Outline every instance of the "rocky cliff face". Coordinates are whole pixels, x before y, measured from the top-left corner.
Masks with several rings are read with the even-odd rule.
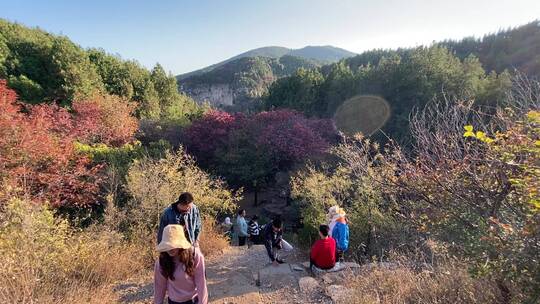
[[[257,57],[244,57],[226,63],[209,71],[204,73],[183,78],[178,80],[180,91],[184,92],[200,103],[208,102],[214,107],[239,111],[251,109],[254,105],[253,101],[258,99],[266,93],[269,87],[276,79],[292,74],[299,68],[311,69],[320,66],[317,63],[297,57],[287,56],[283,56],[279,58]]]
[[[225,106],[232,106],[238,93],[233,90],[229,84],[208,84],[186,85],[181,84],[179,89],[189,95],[200,104],[204,103],[208,103],[214,107]]]

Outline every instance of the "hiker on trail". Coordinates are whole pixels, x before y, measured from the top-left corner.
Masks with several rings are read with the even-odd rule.
[[[266,248],[269,257],[273,265],[281,264],[286,262],[284,260],[279,258],[278,253],[279,250],[292,251],[293,249],[292,245],[291,245],[283,239],[283,225],[282,220],[278,218],[273,220],[271,224],[266,224],[261,236],[264,238],[264,244]]]
[[[310,256],[310,269],[313,269],[314,266],[320,269],[326,270],[334,267],[336,263],[336,242],[333,238],[329,236],[329,231],[330,229],[328,225],[320,225],[319,229],[319,233],[320,239],[315,242],[311,249]]]
[[[332,236],[333,230],[335,226],[336,222],[339,217],[344,217],[345,213],[344,209],[340,208],[340,207],[336,205],[331,207],[330,207],[326,216],[327,220],[330,230],[329,236]]]
[[[192,194],[188,192],[183,192],[176,201],[164,210],[161,216],[157,239],[159,244],[161,241],[164,228],[170,224],[178,224],[184,227],[187,239],[193,246],[197,247],[199,246],[198,241],[202,227],[202,223],[199,210],[193,202],[193,198]]]
[[[344,253],[348,250],[349,244],[349,228],[347,220],[345,216],[345,212],[342,208],[338,215],[340,216],[336,218],[334,226],[331,232],[331,236],[335,239],[337,248],[336,255],[338,262],[344,262]]]
[[[241,246],[245,246],[246,244],[246,240],[248,236],[248,227],[247,223],[245,219],[246,212],[245,209],[241,209],[238,213],[238,214],[235,225],[235,231],[238,237],[238,245]]]
[[[230,238],[232,233],[231,231],[232,229],[233,224],[232,223],[230,217],[226,217],[223,223],[220,225],[223,235]]]
[[[249,240],[248,247],[255,244],[256,245],[260,244],[260,239],[259,237],[260,233],[260,229],[259,225],[257,221],[259,216],[255,215],[251,218],[251,219],[248,224],[248,228]]]
[[[167,225],[163,230],[162,239],[156,249],[160,253],[159,258],[155,263],[154,272],[154,304],[163,304],[166,293],[168,296],[168,304],[208,304],[208,294],[205,273],[205,263],[204,258],[200,250],[196,250],[188,240],[185,233],[185,228],[181,225],[172,224],[174,225]]]

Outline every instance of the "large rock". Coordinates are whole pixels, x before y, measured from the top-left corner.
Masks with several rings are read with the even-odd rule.
[[[298,283],[301,291],[304,293],[308,293],[315,292],[320,288],[320,286],[317,280],[311,277],[305,276],[307,277],[304,277],[300,278]]]
[[[285,286],[289,285],[294,284],[296,280],[293,272],[289,264],[279,264],[278,266],[270,265],[263,268],[259,270],[258,275],[256,282],[258,286],[266,287],[271,286]]]
[[[314,268],[312,272],[316,277],[320,277],[326,275],[324,274],[336,273],[337,275],[338,276],[356,274],[362,272],[362,266],[354,262],[342,262],[337,264],[334,268],[328,270],[324,270],[316,268]]]
[[[340,285],[330,285],[326,287],[325,291],[326,295],[332,299],[334,303],[347,303],[347,300],[348,296],[351,292],[352,291],[348,288]]]

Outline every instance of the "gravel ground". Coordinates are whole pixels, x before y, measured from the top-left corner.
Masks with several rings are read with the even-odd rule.
[[[285,259],[292,265],[290,273],[273,275],[273,268],[264,270],[264,273],[270,273],[261,280],[261,286],[257,286],[257,279],[260,270],[266,267],[271,267],[265,251],[264,246],[253,246],[252,248],[228,247],[220,254],[207,259],[207,273],[210,303],[218,304],[233,303],[244,304],[267,303],[332,303],[331,299],[318,290],[306,292],[301,292],[298,285],[299,278],[309,274],[305,271],[292,270],[292,266],[300,264],[305,258],[295,251]],[[152,272],[146,275],[113,286],[118,295],[119,303],[132,303],[137,304],[152,303],[153,287]]]

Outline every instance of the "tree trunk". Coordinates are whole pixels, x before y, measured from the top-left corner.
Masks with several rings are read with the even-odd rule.
[[[258,206],[258,188],[256,185],[254,188],[254,205],[255,207]]]

